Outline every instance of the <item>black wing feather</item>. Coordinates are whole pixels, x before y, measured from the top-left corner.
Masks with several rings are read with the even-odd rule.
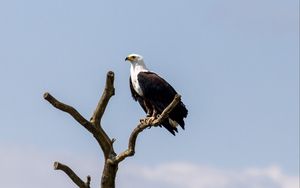
[[[130,89],[132,96],[135,101],[138,101],[141,106],[146,113],[147,113],[147,111],[144,101],[143,97],[142,97],[134,90],[131,80],[131,78],[129,78]],[[175,132],[179,132],[178,131],[176,127],[175,128],[171,126],[167,121],[163,126],[172,134],[175,136]]]
[[[164,109],[171,103],[177,93],[173,87],[166,81],[153,72],[140,72],[138,75],[138,80],[144,96],[143,97],[147,98],[155,107],[158,113],[161,114]],[[175,121],[184,129],[184,123],[185,125],[183,118],[187,117],[188,112],[185,106],[182,102],[180,102],[169,115],[170,118]],[[168,121],[166,121],[163,125],[173,134],[175,134],[174,130],[175,131],[177,132],[176,128],[170,125]]]

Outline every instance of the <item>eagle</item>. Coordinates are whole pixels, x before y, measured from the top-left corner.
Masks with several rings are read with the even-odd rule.
[[[148,118],[153,120],[160,115],[163,111],[172,101],[177,93],[173,87],[165,80],[157,74],[149,70],[145,65],[144,60],[142,56],[137,54],[129,54],[124,60],[131,62],[129,83],[130,85],[130,89],[133,99],[138,102],[146,113]],[[177,126],[179,125],[183,130],[185,127],[185,123],[183,119],[187,117],[188,111],[181,100],[170,113],[168,118],[162,122],[160,126],[162,126],[175,136],[175,132],[178,132]]]

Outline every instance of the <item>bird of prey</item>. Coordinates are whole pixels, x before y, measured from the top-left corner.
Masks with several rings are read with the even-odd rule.
[[[157,74],[149,70],[145,65],[144,60],[142,56],[137,54],[129,54],[125,59],[125,61],[129,61],[131,63],[130,72],[130,80],[129,78],[131,94],[134,100],[139,102],[144,111],[147,113],[147,117],[154,119],[155,118],[162,113],[165,108],[171,103],[177,93],[173,87],[166,81]],[[175,136],[175,132],[178,132],[177,126],[179,125],[183,130],[185,126],[184,118],[187,118],[188,111],[181,100],[170,113],[168,118],[162,122],[160,126],[164,127],[171,133]]]

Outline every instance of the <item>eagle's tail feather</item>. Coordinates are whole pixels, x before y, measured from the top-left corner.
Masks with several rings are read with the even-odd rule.
[[[178,130],[176,127],[176,126],[171,125],[167,119],[166,121],[162,123],[162,126],[166,128],[169,132],[175,136],[175,131],[177,134]]]

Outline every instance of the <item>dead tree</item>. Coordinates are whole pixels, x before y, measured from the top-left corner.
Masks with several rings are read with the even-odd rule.
[[[128,148],[119,154],[116,154],[114,150],[113,144],[115,140],[114,138],[111,139],[103,129],[101,124],[101,120],[105,111],[107,105],[111,97],[115,94],[114,81],[114,74],[112,71],[108,71],[106,79],[106,84],[103,93],[93,114],[89,121],[82,116],[76,109],[69,105],[65,104],[61,102],[56,99],[48,92],[44,94],[44,99],[50,103],[56,108],[69,114],[81,125],[94,136],[94,137],[103,151],[104,159],[104,168],[102,173],[101,184],[101,188],[115,188],[115,182],[116,174],[118,170],[118,164],[128,157],[135,155],[135,150],[136,140],[139,134],[145,129],[149,127],[158,125],[167,118],[169,114],[175,106],[179,103],[180,99],[180,95],[176,95],[174,99],[158,118],[151,122],[147,121],[146,122],[147,118],[143,119],[132,132],[129,138]],[[54,162],[54,170],[61,170],[68,175],[71,180],[80,188],[90,188],[91,177],[87,175],[87,180],[85,181],[80,178],[71,168],[64,164],[58,162]]]

